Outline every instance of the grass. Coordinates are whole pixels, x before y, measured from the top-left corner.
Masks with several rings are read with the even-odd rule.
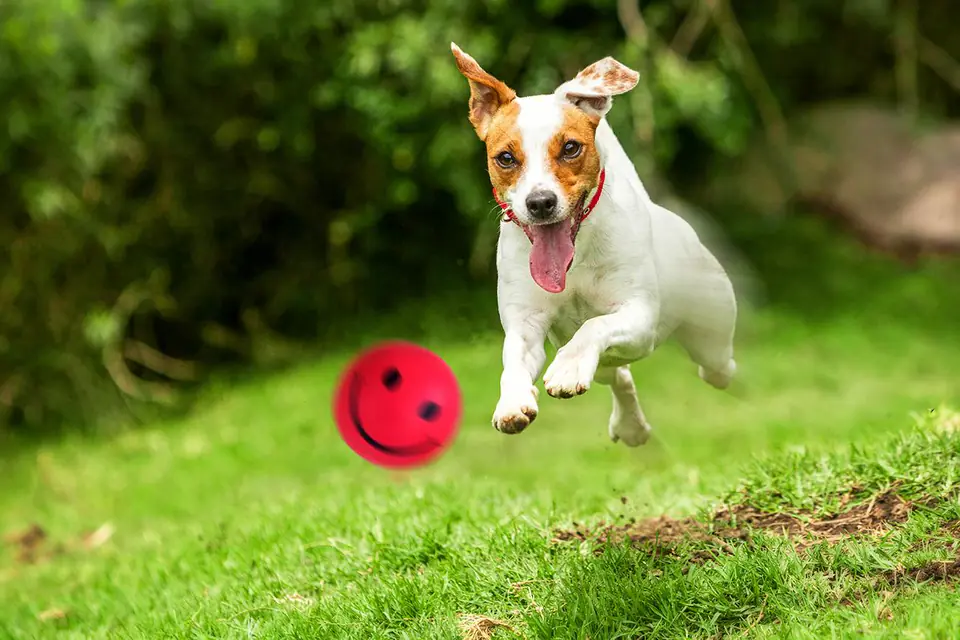
[[[604,388],[570,401],[543,400],[541,418],[522,436],[500,436],[488,424],[496,398],[499,348],[496,335],[453,343],[426,343],[446,357],[463,384],[466,406],[461,435],[449,453],[432,467],[401,475],[372,468],[339,442],[328,412],[329,391],[348,354],[341,354],[262,380],[210,390],[199,409],[186,419],[103,436],[76,436],[26,449],[5,459],[0,502],[0,531],[15,531],[36,522],[50,534],[43,548],[68,545],[68,552],[28,564],[16,560],[10,544],[0,565],[0,635],[18,638],[182,637],[187,638],[461,638],[471,620],[477,637],[570,638],[699,637],[738,633],[754,637],[888,636],[947,637],[960,621],[958,596],[948,587],[886,586],[877,576],[901,563],[948,553],[943,544],[910,550],[960,513],[954,494],[960,460],[954,436],[910,430],[912,412],[924,413],[957,393],[952,381],[960,343],[905,326],[863,325],[841,319],[816,327],[771,312],[758,318],[739,352],[749,394],[742,400],[714,391],[697,379],[694,367],[673,347],[634,368],[656,439],[636,451],[608,442],[604,429],[610,401]],[[779,536],[768,535],[703,564],[620,544],[594,555],[589,543],[552,543],[552,529],[578,523],[700,513],[732,493],[765,509],[826,509],[839,490],[857,484],[877,492],[898,478],[910,480],[913,491],[945,498],[883,539],[853,540],[799,554]],[[79,544],[85,533],[109,523],[114,534],[93,550]],[[822,459],[819,452],[844,451],[850,442],[859,443],[855,452]]]
[[[445,357],[461,380],[466,404],[460,436],[450,451],[431,467],[399,475],[373,467],[349,451],[337,436],[328,411],[331,388],[350,355],[347,348],[286,372],[209,386],[192,414],[130,429],[27,444],[0,457],[0,534],[39,525],[48,537],[37,545],[23,540],[0,546],[0,638],[471,638],[589,639],[695,637],[956,637],[960,600],[948,581],[915,582],[910,570],[955,557],[952,521],[959,518],[960,441],[955,414],[933,408],[960,402],[955,381],[960,341],[953,328],[956,281],[943,266],[902,276],[890,287],[888,267],[831,244],[814,260],[818,236],[794,232],[783,253],[771,250],[757,259],[763,273],[804,272],[794,287],[767,291],[769,301],[809,307],[804,320],[775,306],[746,321],[737,355],[747,394],[742,399],[713,390],[698,379],[693,364],[669,345],[633,368],[645,411],[654,427],[654,439],[639,450],[611,444],[605,435],[610,399],[602,387],[570,401],[542,398],[538,421],[520,436],[503,436],[488,425],[498,391],[500,335],[482,332],[466,339],[459,324],[422,342]],[[649,518],[695,516],[706,527],[720,503],[822,519],[876,499],[891,489],[915,507],[885,534],[798,546],[769,529],[737,540],[683,539],[672,546],[605,543],[592,537],[556,542],[556,530]],[[38,557],[31,563],[17,557],[28,550]]]

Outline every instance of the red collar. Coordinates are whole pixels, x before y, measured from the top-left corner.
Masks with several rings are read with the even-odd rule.
[[[605,180],[605,169],[602,169],[599,175],[597,190],[587,206],[580,211],[573,223],[573,233],[576,234],[581,224],[590,214],[597,204],[602,192]],[[503,202],[498,197],[495,188],[493,192],[496,201],[503,211],[506,219],[512,221],[522,228],[530,239],[530,234],[528,230],[520,224],[515,214],[507,203]]]

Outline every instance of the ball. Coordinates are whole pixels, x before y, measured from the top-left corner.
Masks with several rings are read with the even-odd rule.
[[[432,462],[448,449],[457,435],[462,412],[462,397],[459,384],[452,370],[441,357],[424,347],[406,342],[393,341],[379,344],[365,350],[355,357],[341,375],[333,397],[333,415],[341,437],[355,453],[373,464],[396,469],[418,467]]]

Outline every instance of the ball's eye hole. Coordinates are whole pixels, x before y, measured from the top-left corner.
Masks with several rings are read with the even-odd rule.
[[[434,421],[439,418],[441,411],[440,406],[436,403],[431,401],[423,402],[418,409],[418,416],[425,421]]]
[[[582,149],[582,145],[578,142],[571,139],[564,144],[562,152],[565,159],[572,159],[577,157],[580,153]]]
[[[510,168],[516,165],[516,159],[510,152],[504,151],[496,156],[495,160],[500,167],[505,169]]]
[[[382,374],[382,384],[389,390],[394,390],[398,388],[402,381],[402,377],[399,371],[396,367],[390,367]]]

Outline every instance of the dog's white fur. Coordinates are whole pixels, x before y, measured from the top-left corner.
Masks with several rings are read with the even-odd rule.
[[[546,361],[545,338],[559,350],[543,377],[544,387],[550,396],[564,399],[586,392],[594,381],[611,387],[614,402],[608,430],[611,439],[634,447],[647,441],[651,429],[639,404],[629,365],[647,356],[673,334],[699,366],[700,377],[718,389],[727,387],[737,370],[732,351],[737,309],[733,287],[725,271],[685,220],[651,200],[634,167],[605,118],[613,99],[594,78],[576,77],[548,95],[517,98],[524,153],[527,159],[524,174],[506,199],[522,224],[532,223],[523,203],[530,190],[547,188],[564,198],[548,168],[547,145],[562,121],[562,106],[571,103],[601,118],[594,140],[607,176],[598,203],[576,236],[576,250],[563,292],[550,294],[535,283],[528,268],[532,244],[520,227],[506,220],[501,223],[497,252],[499,314],[505,334],[499,399],[493,417],[493,425],[505,434],[521,432],[538,414],[538,393],[535,382]],[[621,64],[608,58],[596,64],[602,69]],[[572,205],[561,201],[560,211]]]

